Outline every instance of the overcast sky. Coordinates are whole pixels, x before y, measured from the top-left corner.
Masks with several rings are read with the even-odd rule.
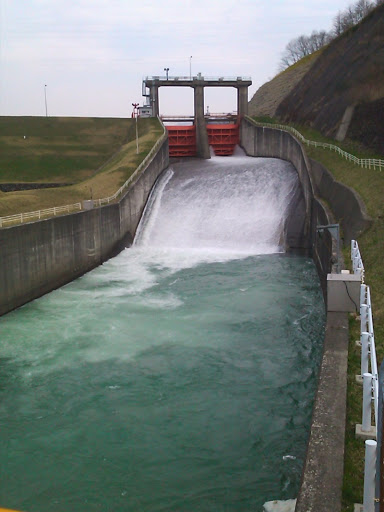
[[[169,74],[188,76],[191,63],[192,74],[199,72],[206,76],[251,76],[253,81],[249,97],[263,84],[277,73],[280,58],[285,46],[292,38],[321,29],[330,30],[334,16],[350,4],[347,0],[64,0],[0,0],[0,115],[45,115],[44,89],[46,84],[48,116],[83,116],[126,117],[131,115],[133,101],[142,104],[141,87],[143,76],[164,75],[164,68],[169,66]],[[193,91],[189,88],[160,88],[160,112],[167,114],[187,114],[193,111]],[[236,89],[206,89],[205,102],[211,112],[228,112],[236,109]]]

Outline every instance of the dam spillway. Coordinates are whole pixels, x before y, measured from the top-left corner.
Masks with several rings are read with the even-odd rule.
[[[0,319],[2,377],[2,477],[0,484],[3,506],[31,511],[72,510],[184,510],[260,510],[265,500],[295,498],[299,487],[323,336],[324,311],[317,274],[311,259],[284,255],[284,223],[298,184],[296,172],[288,162],[239,156],[175,164],[162,175],[150,199],[133,247],[76,281]]]

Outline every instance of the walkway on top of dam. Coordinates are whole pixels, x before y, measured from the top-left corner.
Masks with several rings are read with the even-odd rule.
[[[147,76],[143,81],[147,87],[151,87],[152,85],[163,86],[186,86],[193,87],[197,85],[202,85],[210,87],[245,87],[252,85],[252,81],[251,77],[243,77],[239,76],[235,77],[227,77],[219,76],[221,77],[202,76],[200,72],[195,76],[153,76],[151,77]]]

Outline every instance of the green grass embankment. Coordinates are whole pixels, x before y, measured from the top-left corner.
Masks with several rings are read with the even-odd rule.
[[[138,120],[139,136],[139,154],[136,153],[136,138],[135,119],[67,118],[15,117],[0,117],[0,183],[71,183],[71,185],[53,189],[42,189],[14,192],[0,193],[0,216],[15,214],[74,203],[85,199],[106,197],[112,195],[129,177],[148,153],[162,133],[162,128],[157,119],[142,119]]]
[[[375,337],[378,365],[384,358],[384,274],[383,256],[384,250],[384,171],[366,169],[347,161],[337,154],[328,149],[316,148],[312,146],[305,146],[308,156],[322,163],[332,174],[336,180],[352,188],[360,195],[366,206],[368,213],[372,219],[372,226],[359,237],[358,241],[365,268],[365,282],[370,286],[374,321]],[[353,512],[355,503],[362,503],[364,468],[364,445],[363,441],[355,439],[355,424],[361,423],[362,387],[357,384],[354,376],[360,374],[360,349],[355,346],[355,342],[360,336],[360,323],[356,315],[350,315],[350,344],[349,349],[346,436],[344,479],[342,512]],[[374,154],[354,141],[339,143],[303,126],[292,125],[308,140],[331,143],[360,158],[379,158],[384,159],[383,155]],[[350,246],[344,248],[344,257],[346,266],[350,269]],[[269,118],[255,118],[260,122],[280,123]]]

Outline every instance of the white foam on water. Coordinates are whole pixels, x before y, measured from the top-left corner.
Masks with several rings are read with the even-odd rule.
[[[150,207],[146,209],[134,244],[135,248],[145,248],[145,254],[156,256],[158,265],[180,268],[196,265],[200,262],[221,261],[245,257],[251,255],[276,253],[284,250],[281,246],[282,232],[289,204],[298,186],[298,176],[292,165],[282,160],[247,157],[239,147],[234,157],[214,157],[206,161],[180,163],[174,166],[161,178],[148,203]]]

